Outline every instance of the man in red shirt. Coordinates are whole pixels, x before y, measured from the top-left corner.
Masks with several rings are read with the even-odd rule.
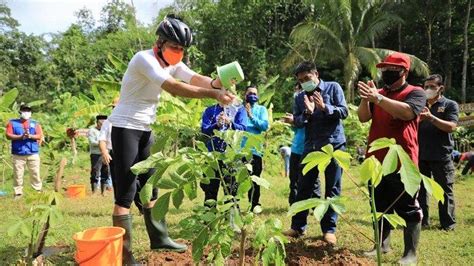
[[[406,151],[415,164],[418,164],[418,141],[417,134],[418,130],[419,116],[426,104],[426,96],[422,88],[409,85],[406,81],[410,67],[410,59],[406,54],[395,52],[386,57],[383,62],[377,64],[377,68],[381,69],[383,81],[385,85],[383,89],[377,89],[372,80],[367,83],[359,82],[358,86],[361,100],[358,110],[358,117],[361,122],[372,120],[368,138],[368,143],[383,137],[392,138]],[[422,212],[416,197],[411,197],[406,191],[397,201],[397,197],[405,190],[398,173],[393,173],[383,177],[381,183],[375,188],[375,203],[377,212],[393,213],[395,211],[407,222],[404,231],[404,242],[405,248],[402,259],[398,260],[400,264],[409,264],[416,263],[416,248],[418,243],[421,227]],[[390,225],[388,221],[384,221],[382,229],[380,223],[382,239],[382,252],[386,253],[390,251]],[[384,149],[366,155],[366,159],[373,154],[381,163],[389,149]],[[376,255],[375,250],[365,253],[369,255]]]
[[[31,107],[22,103],[20,110],[20,118],[10,120],[6,127],[6,135],[7,139],[11,140],[11,149],[13,161],[14,185],[15,200],[23,195],[23,180],[25,165],[28,167],[31,175],[31,185],[35,191],[41,191],[42,187],[42,182],[40,176],[40,168],[39,143],[42,138],[42,130],[40,124],[34,120],[30,119],[31,115]]]

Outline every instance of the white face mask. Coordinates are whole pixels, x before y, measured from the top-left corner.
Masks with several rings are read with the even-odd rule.
[[[25,120],[31,119],[30,118],[31,116],[31,112],[20,112],[20,117]]]
[[[425,92],[427,99],[433,99],[438,96],[438,90],[431,89],[427,89],[426,91],[425,89]]]

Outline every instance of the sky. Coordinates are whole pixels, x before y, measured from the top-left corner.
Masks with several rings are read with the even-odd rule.
[[[39,35],[45,33],[55,33],[65,31],[70,25],[76,21],[75,12],[84,7],[91,10],[96,21],[100,20],[100,12],[102,8],[107,2],[107,0],[6,0],[6,4],[11,10],[11,14],[20,24],[19,29],[25,33]],[[157,15],[159,10],[173,2],[172,0],[133,0],[137,12],[137,19],[145,24],[151,23],[153,19]],[[123,0],[130,5],[132,0]]]

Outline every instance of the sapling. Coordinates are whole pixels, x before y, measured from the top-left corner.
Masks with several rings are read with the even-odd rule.
[[[346,177],[353,182],[364,197],[368,199],[371,209],[372,218],[371,219],[374,226],[374,231],[375,245],[377,257],[377,264],[381,266],[381,232],[379,232],[377,224],[385,219],[394,227],[401,226],[406,226],[404,219],[397,214],[388,214],[389,209],[394,205],[405,192],[413,197],[418,190],[422,181],[428,193],[432,195],[438,201],[444,202],[444,192],[441,186],[432,179],[425,176],[420,173],[417,167],[400,145],[396,144],[395,139],[381,138],[371,142],[369,152],[371,152],[382,149],[389,149],[382,163],[373,156],[365,159],[361,166],[359,182],[356,181],[350,169],[350,164],[351,156],[347,153],[339,150],[334,151],[332,145],[328,144],[319,151],[312,152],[307,155],[301,163],[306,165],[303,169],[303,174],[305,174],[314,167],[318,167],[319,173],[323,172],[329,164],[331,160],[335,160],[344,171]],[[395,201],[383,212],[377,212],[375,205],[375,189],[380,183],[383,177],[396,171],[400,174],[404,189]],[[288,213],[289,217],[303,210],[315,209],[313,213],[316,219],[320,221],[329,207],[341,216],[345,210],[344,197],[337,196],[332,198],[322,199],[310,199],[294,203],[290,208]],[[368,186],[369,192],[366,189]],[[360,233],[361,231],[355,230]]]

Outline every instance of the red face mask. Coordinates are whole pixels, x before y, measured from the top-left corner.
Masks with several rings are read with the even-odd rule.
[[[166,49],[161,49],[162,57],[163,60],[170,65],[175,65],[182,61],[184,55],[184,51],[179,51],[169,48],[164,48]],[[155,45],[154,50],[156,55],[158,55],[158,49]]]

